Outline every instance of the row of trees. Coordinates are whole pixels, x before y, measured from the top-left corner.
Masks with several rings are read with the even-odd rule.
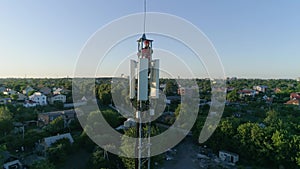
[[[56,78],[58,79],[44,78],[41,79],[37,78],[27,78],[21,79],[10,78],[6,79],[0,79],[0,87],[3,86],[10,88],[16,91],[21,91],[27,87],[28,86],[30,86],[36,89],[44,87],[50,87],[48,88],[59,87],[63,87],[66,89],[71,90],[72,88],[72,79],[68,78]]]

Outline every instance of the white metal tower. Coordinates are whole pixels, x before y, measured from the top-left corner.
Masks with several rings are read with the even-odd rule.
[[[159,98],[159,60],[157,59],[153,60],[152,57],[153,50],[152,47],[152,40],[147,39],[145,33],[141,37],[138,41],[138,51],[137,55],[138,57],[137,61],[133,60],[130,61],[130,75],[129,79],[130,87],[130,99],[134,100],[136,97],[137,101],[137,112],[135,113],[136,117],[136,123],[137,121],[136,129],[137,137],[139,138],[136,144],[136,153],[138,158],[136,160],[136,168],[141,169],[142,161],[142,150],[143,146],[146,146],[148,159],[148,168],[150,169],[151,144],[151,116],[154,116],[155,110],[154,112],[153,101]],[[148,145],[142,145],[143,129],[142,125],[143,125],[142,117],[148,117],[148,129],[147,133],[148,137]],[[142,113],[150,113],[147,115]]]

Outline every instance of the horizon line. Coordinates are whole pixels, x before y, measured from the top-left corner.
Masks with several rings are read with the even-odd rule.
[[[102,76],[90,77],[86,76],[78,77],[65,76],[57,77],[15,77],[11,76],[13,77],[0,77],[0,79],[66,79],[83,78],[96,78],[94,79],[101,78],[120,78],[129,77],[127,76],[123,76],[125,77],[119,76]],[[227,80],[228,80],[236,78],[237,79],[251,79],[256,80],[254,79],[271,80],[300,80],[300,77],[290,78],[277,78],[271,77],[273,78],[255,77],[243,77],[229,76],[224,79]],[[206,77],[179,77],[181,76],[174,78],[166,77],[162,77],[159,79],[210,79],[212,78]],[[213,78],[211,79],[213,80]]]

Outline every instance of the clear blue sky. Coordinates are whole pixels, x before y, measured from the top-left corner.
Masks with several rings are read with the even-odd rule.
[[[168,13],[181,17],[191,22],[204,32],[213,43],[218,52],[227,76],[233,76],[251,78],[293,78],[300,77],[300,1],[294,0],[287,1],[255,0],[242,1],[238,0],[211,0],[207,1],[195,0],[182,1],[166,0],[148,0],[148,11]],[[109,1],[99,0],[90,1],[68,0],[30,0],[24,1],[0,0],[0,56],[1,60],[0,77],[61,77],[72,76],[75,63],[81,49],[90,36],[100,28],[111,21],[123,16],[143,11],[143,0],[113,0]]]

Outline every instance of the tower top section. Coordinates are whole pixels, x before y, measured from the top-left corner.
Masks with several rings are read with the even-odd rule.
[[[147,39],[145,33],[144,33],[141,38],[137,40],[138,44],[138,57],[141,58],[148,58],[150,62],[151,60],[151,56],[153,51],[152,48],[152,44],[153,40]]]
[[[146,41],[146,40],[152,42],[154,40],[147,39],[145,33],[144,33],[141,38],[137,40],[137,42]]]

